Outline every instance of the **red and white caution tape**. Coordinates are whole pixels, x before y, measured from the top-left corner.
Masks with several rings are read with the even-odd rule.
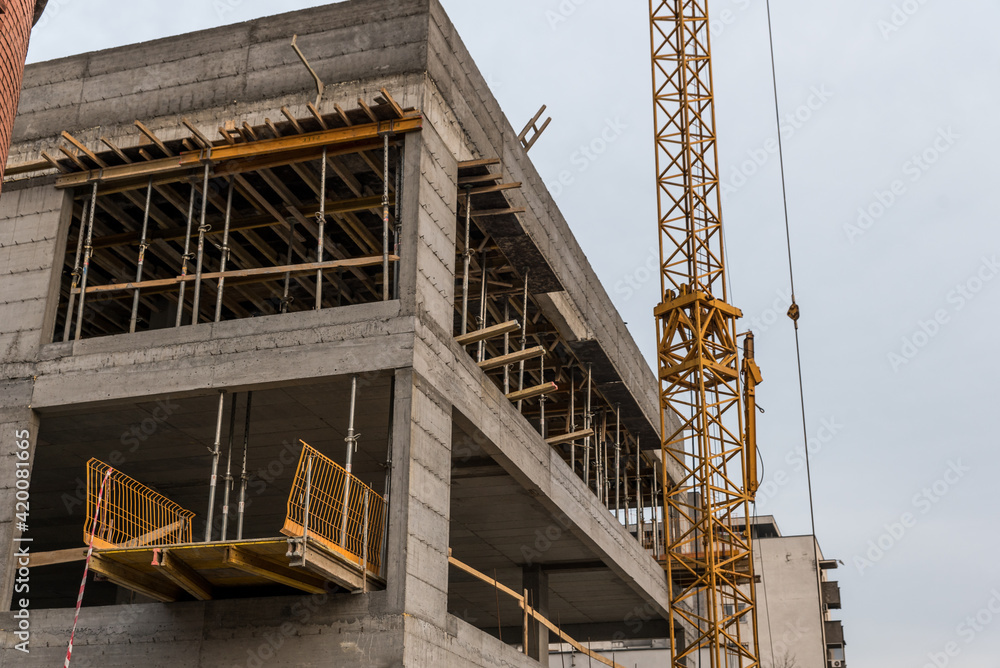
[[[95,514],[91,528],[91,534],[85,566],[77,601],[74,622],[64,664],[64,668],[69,668],[73,649],[73,643],[81,608],[86,583],[92,556],[94,537],[96,533],[96,529],[106,482],[114,470],[109,467],[102,481],[97,500]]]

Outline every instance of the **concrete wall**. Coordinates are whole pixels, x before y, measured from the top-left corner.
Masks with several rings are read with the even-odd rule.
[[[758,627],[761,665],[780,665],[786,655],[795,659],[796,665],[805,668],[826,668],[826,653],[823,644],[820,610],[817,587],[818,571],[815,543],[812,536],[794,536],[796,537],[764,538],[755,541],[755,573],[761,576],[761,584],[757,585]]]

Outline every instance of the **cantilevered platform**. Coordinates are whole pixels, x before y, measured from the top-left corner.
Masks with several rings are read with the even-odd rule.
[[[310,537],[303,554],[301,539],[271,538],[105,549],[95,550],[90,568],[118,585],[163,602],[171,602],[183,598],[185,592],[199,600],[211,600],[229,589],[278,584],[314,594],[329,592],[335,585],[353,591],[371,588],[384,588],[384,580],[365,572],[358,563],[352,564],[342,556],[326,549],[321,543]]]

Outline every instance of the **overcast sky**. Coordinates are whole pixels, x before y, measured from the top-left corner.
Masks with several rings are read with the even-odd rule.
[[[818,536],[827,558],[840,558],[848,661],[852,666],[996,668],[1000,621],[1000,572],[995,486],[1000,454],[997,435],[997,337],[1000,243],[995,186],[988,186],[1000,149],[997,131],[1000,4],[986,0],[841,0],[834,2],[772,0],[780,107],[783,131],[805,384]],[[656,235],[647,2],[643,0],[442,0],[512,124],[519,127],[544,103],[555,120],[530,154],[638,342],[652,361],[658,282],[649,271]],[[777,136],[766,32],[765,0],[711,0],[719,143],[733,300],[756,331],[758,358],[765,380],[757,395],[766,412],[758,421],[765,468],[757,511],[775,515],[785,535],[810,533],[792,326],[784,314],[789,302],[781,188],[773,141]],[[247,20],[282,11],[321,5],[323,1],[177,0],[168,3],[116,0],[51,0],[30,47],[31,62]],[[593,160],[580,151],[593,143]]]

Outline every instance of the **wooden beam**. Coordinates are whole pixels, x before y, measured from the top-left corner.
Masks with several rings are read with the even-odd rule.
[[[72,562],[77,561],[82,561],[86,558],[87,548],[78,547],[74,548],[36,553],[31,553],[29,567],[38,567]]]
[[[495,579],[484,574],[451,556],[449,551],[449,564],[515,599],[528,616],[532,617],[551,631],[558,637],[595,661],[614,668],[624,668],[624,667],[599,654],[588,649],[572,638],[532,607],[528,605],[525,596],[516,592]]]
[[[13,164],[8,163],[4,173],[5,177],[31,173],[42,171],[52,168],[52,165],[47,159],[38,160]]]
[[[384,132],[399,134],[421,130],[423,117],[416,111],[405,118],[289,136],[186,152],[173,157],[74,173],[58,178],[55,185],[59,188],[74,188],[96,181],[106,185],[134,181],[145,182],[149,177],[179,176],[208,162],[216,166],[216,174],[233,173],[233,165],[227,170],[220,168],[231,161],[247,161],[257,158],[274,157],[281,154],[320,154],[324,146],[378,140]]]
[[[213,588],[210,582],[189,565],[183,561],[172,552],[168,550],[163,550],[158,562],[154,555],[153,565],[168,578],[193,596],[198,600],[211,600],[213,596]]]
[[[231,546],[226,548],[225,564],[230,567],[282,584],[310,593],[319,594],[326,592],[323,579],[306,572],[295,570],[289,567],[264,559],[236,546]]]
[[[104,576],[116,584],[159,601],[164,602],[175,602],[181,595],[181,589],[170,582],[166,582],[132,568],[95,554],[91,562],[90,569]]]
[[[458,164],[458,170],[487,166],[497,165],[501,163],[500,158],[489,158],[485,159],[477,159],[465,161],[460,161]]]
[[[484,370],[489,370],[543,356],[545,353],[545,348],[540,345],[524,350],[492,358],[478,363],[479,367]]]
[[[402,108],[390,94],[384,86],[380,90],[387,104],[392,108],[393,112],[397,117],[402,118],[405,114]]]
[[[187,520],[181,519],[172,523],[148,532],[130,540],[119,543],[114,543],[115,547],[139,547],[147,545],[176,532],[180,531]],[[85,539],[89,541],[89,534],[85,534]],[[79,294],[79,290],[76,290],[75,294]]]
[[[511,320],[506,322],[495,325],[479,330],[455,337],[459,345],[466,346],[481,341],[486,340],[519,330],[521,324],[516,320]]]
[[[504,191],[514,189],[518,189],[522,187],[522,182],[514,182],[512,183],[505,183],[494,185],[477,187],[470,190],[469,193],[473,195]]]
[[[552,382],[548,382],[543,384],[517,391],[512,392],[506,395],[509,400],[513,402],[525,400],[552,393],[558,391],[558,387],[556,383]]]
[[[502,178],[502,174],[496,173],[489,173],[491,174],[469,176],[467,177],[460,177],[457,184],[460,186],[496,181]]]
[[[552,437],[546,439],[546,442],[551,445],[557,445],[573,441],[582,440],[582,439],[590,436],[594,436],[595,432],[593,428],[574,432]]]
[[[287,273],[294,275],[310,273],[320,270],[381,265],[383,257],[380,255],[367,257],[328,261],[320,263],[312,263],[243,269],[223,272],[207,272],[202,274],[202,280],[212,280],[220,278],[233,279],[252,277],[269,276],[277,274],[283,275]],[[185,282],[192,282],[196,279],[194,274],[172,278],[94,286],[86,287],[86,293],[103,293],[128,290],[152,288],[175,285]],[[390,262],[399,261],[399,256],[389,255]],[[79,294],[80,289],[76,288],[72,293]]]

